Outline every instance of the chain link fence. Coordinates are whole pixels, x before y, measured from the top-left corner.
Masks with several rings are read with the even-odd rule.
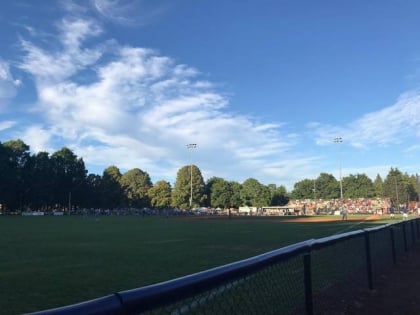
[[[377,280],[397,263],[399,258],[407,252],[419,238],[419,218],[378,227],[356,231],[319,239],[302,242],[244,260],[188,276],[141,288],[120,292],[98,299],[51,310],[33,313],[49,315],[80,314],[110,315],[123,314],[166,314],[170,315],[197,314],[332,314],[346,304],[363,288],[373,289]]]

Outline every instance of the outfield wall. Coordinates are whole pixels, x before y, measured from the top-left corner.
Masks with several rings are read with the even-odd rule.
[[[313,239],[291,245],[260,255],[216,268],[157,284],[126,291],[119,292],[97,299],[46,311],[31,313],[50,315],[79,314],[111,315],[116,314],[301,314],[327,314],[337,310],[337,301],[343,305],[346,300],[350,302],[361,289],[373,290],[380,277],[390,271],[420,238],[420,217],[378,227],[349,232],[319,239]]]

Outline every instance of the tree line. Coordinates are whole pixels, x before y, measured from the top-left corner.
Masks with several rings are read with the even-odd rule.
[[[331,199],[340,198],[340,183],[332,174],[322,173],[315,179],[305,179],[296,183],[290,193],[284,186],[272,184],[265,185],[253,178],[248,178],[242,183],[226,180],[220,177],[212,177],[205,182],[199,168],[195,165],[187,165],[179,168],[173,188],[169,182],[162,180],[152,183],[148,173],[136,167],[122,174],[118,167],[113,165],[106,168],[101,175],[89,174],[82,159],[71,150],[65,147],[51,154],[47,152],[30,153],[30,147],[19,139],[0,143],[0,204],[2,212],[25,211],[44,211],[68,209],[93,208],[111,209],[124,208],[146,208],[150,207],[162,209],[169,208],[187,209],[199,207],[230,208],[230,207],[249,206],[259,207],[273,205],[286,205],[290,199]],[[373,182],[366,174],[350,175],[342,179],[343,198],[358,198],[387,197],[396,203],[406,203],[419,200],[419,186],[416,175],[403,174],[396,168],[391,168],[384,180],[378,174]]]

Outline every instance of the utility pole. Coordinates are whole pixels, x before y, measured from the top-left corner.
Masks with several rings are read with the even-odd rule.
[[[190,196],[189,203],[190,209],[192,209],[193,191],[193,184],[192,167],[192,150],[196,148],[198,144],[192,143],[186,145],[187,149],[191,150],[190,151]]]
[[[342,201],[343,197],[343,193],[342,180],[342,172],[341,167],[342,169],[341,162],[341,157],[340,142],[341,144],[343,140],[341,137],[337,137],[333,139],[333,142],[339,145],[338,150],[339,168],[339,174],[340,192],[340,198]]]

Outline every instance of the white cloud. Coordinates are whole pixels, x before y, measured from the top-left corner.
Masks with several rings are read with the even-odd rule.
[[[0,106],[1,106],[3,102],[12,98],[16,95],[17,91],[17,89],[21,84],[20,80],[14,79],[10,72],[9,64],[4,61],[3,62],[0,58]]]
[[[60,26],[61,33],[58,38],[63,48],[60,50],[53,52],[45,50],[26,40],[22,40],[21,45],[26,55],[22,63],[19,65],[21,69],[26,71],[34,76],[38,81],[38,83],[55,81],[59,82],[64,79],[70,77],[82,69],[95,63],[101,57],[102,53],[100,49],[94,49],[82,48],[81,44],[86,38],[99,35],[101,33],[101,29],[98,24],[90,20],[74,19],[76,20],[63,20]]]
[[[145,0],[92,0],[92,4],[99,14],[107,19],[119,24],[130,26],[131,25],[145,25],[151,23],[156,19],[161,17],[168,9],[171,5],[171,1],[165,0],[143,1]]]
[[[101,33],[100,27],[91,20],[80,20],[62,20],[59,40],[62,48],[54,51],[43,49],[31,42],[23,41],[23,47],[26,54],[20,67],[34,76],[38,93],[37,113],[46,119],[45,126],[30,126],[26,132],[29,144],[37,149],[46,148],[57,139],[62,140],[89,164],[104,168],[112,164],[125,169],[139,167],[147,171],[153,176],[161,176],[166,179],[175,178],[178,168],[188,163],[188,154],[184,144],[192,142],[198,143],[197,156],[204,173],[233,178],[263,175],[274,183],[283,172],[294,172],[279,162],[287,153],[291,160],[295,157],[290,153],[297,140],[295,135],[281,132],[281,124],[258,122],[251,117],[229,113],[228,107],[229,99],[214,88],[213,83],[202,80],[197,70],[184,64],[177,64],[170,58],[159,54],[153,50],[139,47],[121,46],[114,42],[112,50],[106,49],[103,43],[85,49],[92,30],[94,36]],[[89,70],[89,80],[81,81],[79,77]],[[296,159],[294,165],[302,166],[303,160]],[[30,137],[40,140],[34,146]],[[270,158],[276,162],[270,163]]]
[[[8,120],[10,121],[0,121],[0,131],[3,131],[11,128],[17,124],[17,122],[16,121],[12,121]]]
[[[357,148],[361,148],[365,149],[371,146],[377,145],[384,146],[401,143],[406,140],[413,137],[420,138],[420,91],[412,91],[401,96],[394,105],[381,109],[381,110],[365,114],[364,116],[343,126],[324,125],[319,123],[314,123],[308,124],[308,128],[312,130],[316,136],[316,143],[320,145],[331,144],[334,137],[341,136],[348,143]]]
[[[34,125],[26,129],[19,137],[26,143],[30,145],[31,151],[36,153],[41,151],[48,152],[52,152],[53,150],[49,145],[49,143],[51,136],[50,132],[47,130],[45,130],[42,126]]]

